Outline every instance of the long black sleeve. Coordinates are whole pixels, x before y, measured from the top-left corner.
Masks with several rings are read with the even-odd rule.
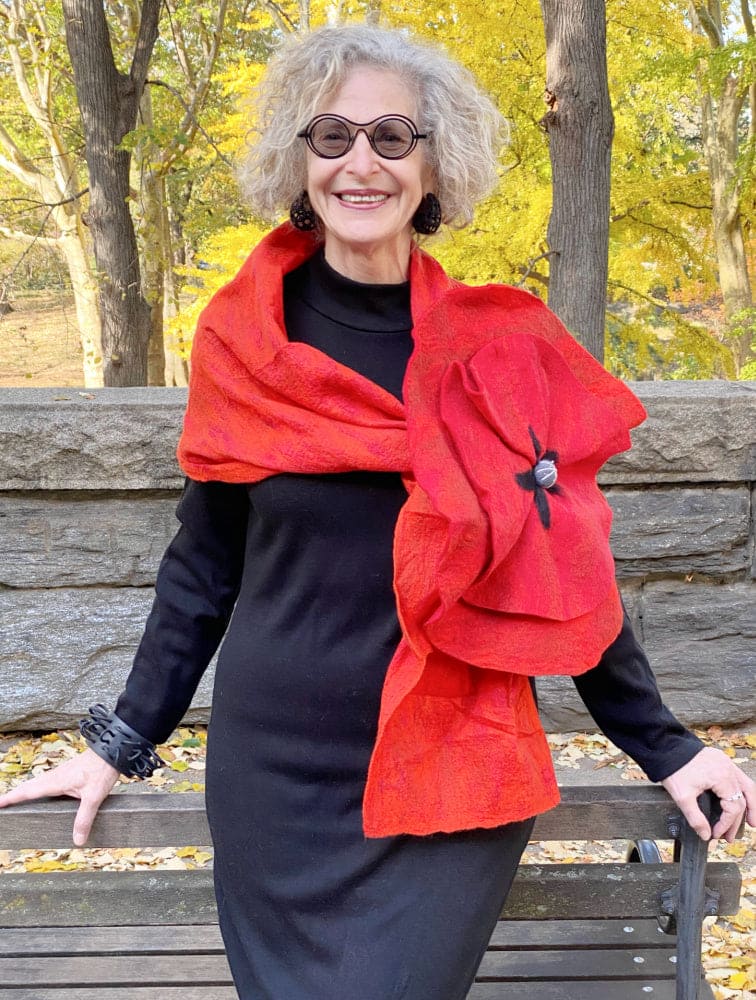
[[[596,667],[573,679],[578,692],[591,715],[604,734],[616,745],[636,761],[652,781],[661,781],[689,761],[704,745],[696,736],[682,725],[662,702],[655,678],[644,651],[635,636],[626,613],[619,636],[607,649]]]
[[[226,631],[240,587],[244,558],[249,502],[246,486],[213,482],[202,484],[188,479],[177,512],[181,527],[166,551],[157,574],[155,599],[130,673],[115,710],[119,717],[148,740],[158,743],[166,739],[186,712],[202,676]]]

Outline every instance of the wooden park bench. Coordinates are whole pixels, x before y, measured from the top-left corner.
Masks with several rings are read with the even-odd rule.
[[[644,840],[634,855],[643,859],[654,853],[647,839],[677,837],[679,861],[666,863],[522,864],[509,899],[478,972],[469,1000],[707,1000],[714,995],[701,977],[701,925],[704,914],[734,914],[739,908],[740,877],[734,863],[706,863],[706,847],[677,815],[674,805],[661,787],[623,783],[594,787],[564,787],[562,805],[537,819],[534,840]],[[0,878],[0,1000],[231,1000],[235,997],[216,920],[211,869],[2,874]],[[150,847],[207,845],[209,838],[201,793],[138,793],[125,790],[109,798],[98,816],[89,847]],[[9,850],[69,847],[76,802],[56,799],[12,807],[0,812],[0,847]],[[360,997],[332,997],[336,1000],[356,1000]],[[664,933],[660,923],[678,933]]]

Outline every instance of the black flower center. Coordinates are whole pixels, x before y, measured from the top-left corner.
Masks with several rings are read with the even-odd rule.
[[[549,502],[548,504],[547,493],[561,495],[562,491],[557,484],[557,469],[558,453],[552,450],[543,450],[533,428],[529,426],[528,430],[535,451],[535,461],[533,467],[526,472],[515,474],[516,481],[521,488],[533,492],[535,505],[543,527],[548,529],[551,523]]]

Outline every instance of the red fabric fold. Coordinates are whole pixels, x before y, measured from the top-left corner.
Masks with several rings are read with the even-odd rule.
[[[202,315],[193,348],[189,401],[178,456],[183,470],[194,479],[252,483],[281,472],[324,473],[360,469],[401,472],[409,495],[397,522],[394,544],[395,590],[402,637],[386,675],[377,737],[363,803],[366,835],[421,834],[506,823],[539,813],[558,802],[556,780],[527,677],[538,674],[577,674],[593,666],[620,630],[622,613],[608,540],[612,515],[596,484],[596,473],[609,456],[630,447],[629,430],[646,416],[635,396],[591,357],[536,297],[502,285],[471,289],[449,279],[434,259],[416,249],[409,261],[414,347],[404,382],[404,404],[379,386],[305,344],[288,342],[283,323],[282,278],[316,251],[314,240],[285,224],[261,242],[234,280],[217,294]],[[544,466],[556,472],[556,482],[538,486],[537,472]]]

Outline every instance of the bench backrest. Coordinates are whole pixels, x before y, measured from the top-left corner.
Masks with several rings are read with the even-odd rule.
[[[0,926],[42,925],[75,919],[88,923],[202,922],[214,916],[211,871],[198,869],[194,871],[141,870],[132,872],[80,871],[14,875],[9,873],[0,878]],[[662,892],[676,887],[681,869],[677,864],[522,864],[507,904],[505,916],[520,919],[596,918],[657,916]],[[559,840],[670,839],[670,822],[680,823],[675,806],[661,787],[640,785],[636,786],[569,786],[562,789],[562,804],[537,819],[532,839],[540,841]],[[211,844],[202,793],[135,793],[130,791],[110,796],[99,813],[88,846],[104,848],[205,846]],[[69,847],[76,802],[68,799],[50,799],[12,807],[0,812],[0,848],[13,850]],[[735,913],[739,907],[740,876],[736,864],[708,864],[706,874],[707,888],[718,895],[718,913]],[[111,891],[116,886],[129,886],[127,897]]]

